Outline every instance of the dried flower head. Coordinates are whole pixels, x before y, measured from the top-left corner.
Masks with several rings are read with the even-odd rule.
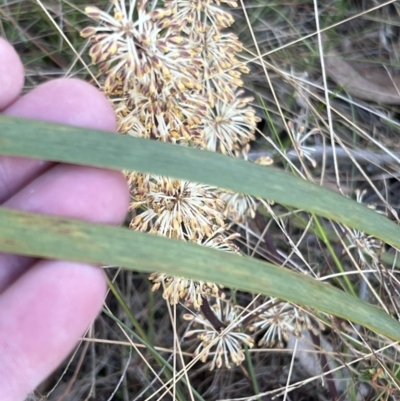
[[[156,292],[162,285],[164,290],[163,294],[163,298],[169,301],[171,305],[177,304],[181,299],[185,300],[188,305],[192,305],[198,311],[203,303],[203,298],[211,296],[217,297],[222,287],[213,283],[188,279],[183,277],[171,276],[160,273],[154,273],[150,275],[149,280],[153,282],[152,290]],[[209,237],[202,240],[198,239],[194,242],[200,245],[227,252],[240,254],[239,249],[234,245],[232,241],[237,238],[238,234],[234,234],[227,236],[223,236],[224,228],[220,228]]]
[[[176,91],[173,85],[153,89],[147,85],[138,84],[128,90],[122,95],[113,99],[114,106],[118,119],[118,131],[121,133],[126,133],[133,136],[159,140],[166,142],[170,142],[184,144],[191,144],[199,147],[203,147],[203,137],[200,127],[202,119],[206,112],[207,106],[202,96],[194,91],[185,94]]]
[[[293,144],[299,154],[300,158],[304,158],[308,160],[311,164],[314,169],[317,165],[317,161],[311,156],[315,151],[315,149],[311,147],[305,145],[308,140],[313,136],[319,133],[319,129],[315,128],[306,133],[305,132],[305,127],[301,126],[297,129],[295,129],[295,126],[292,121],[288,121],[288,127],[290,130],[293,137]]]
[[[258,344],[259,346],[264,345],[272,347],[276,344],[278,348],[283,348],[284,344],[284,341],[288,341],[288,333],[292,333],[298,337],[304,327],[308,328],[310,325],[308,318],[295,306],[286,302],[280,302],[274,298],[269,298],[265,304],[266,310],[257,316],[251,327],[252,330],[262,331],[266,330]]]
[[[183,278],[185,277],[171,276],[160,273],[154,273],[149,276],[149,280],[153,282],[152,291],[156,291],[161,287],[163,287],[163,298],[167,300],[172,305],[176,305],[181,299],[185,300],[188,305],[192,305],[198,311],[203,302],[203,297],[208,296],[218,296],[221,286],[210,282],[199,281]]]
[[[201,362],[206,362],[209,357],[211,357],[210,370],[223,367],[231,368],[231,363],[239,365],[244,361],[245,357],[243,350],[244,343],[251,348],[254,344],[253,339],[247,334],[241,331],[241,327],[238,324],[238,310],[233,306],[231,302],[217,298],[215,303],[211,308],[218,320],[222,323],[223,327],[219,330],[214,327],[212,323],[201,313],[195,316],[188,314],[183,315],[185,320],[193,321],[194,329],[187,332],[186,338],[196,334],[200,343],[195,351],[195,355],[200,355]]]
[[[234,20],[231,14],[219,8],[222,1],[232,7],[237,7],[237,3],[235,1],[225,0],[220,1],[206,0],[167,0],[163,2],[167,10],[172,10],[173,19],[175,24],[183,28],[188,24],[192,24],[198,21],[203,21],[206,19],[213,25],[221,29],[229,27],[234,21]]]
[[[234,33],[222,33],[214,26],[199,23],[191,29],[190,38],[200,50],[200,57],[202,61],[202,72],[199,78],[203,85],[203,90],[211,107],[214,107],[214,102],[219,99],[225,102],[231,102],[235,100],[235,89],[244,85],[240,74],[249,72],[246,62],[242,62],[237,59],[236,55],[242,51],[242,43]]]
[[[188,40],[178,34],[177,29],[165,29],[171,25],[170,12],[166,9],[163,15],[163,19],[159,19],[159,12],[156,16],[147,11],[147,0],[129,0],[129,5],[123,0],[110,0],[114,7],[113,16],[93,6],[88,7],[84,10],[89,17],[101,23],[98,27],[87,27],[81,32],[81,36],[90,38],[92,45],[89,52],[93,63],[100,65],[100,71],[106,74],[105,89],[109,94],[118,91],[121,84],[126,89],[134,81],[143,80],[144,84],[156,86],[167,84],[172,82],[177,89],[186,87],[184,81],[194,81],[199,72],[193,59],[197,52],[194,46],[191,46]]]
[[[365,232],[359,230],[345,227],[343,230],[346,230],[346,236],[350,244],[346,249],[354,249],[357,253],[359,260],[364,267],[368,262],[365,255],[367,255],[371,258],[372,264],[376,265],[379,261],[379,252],[382,248],[382,242],[374,237],[365,233]],[[362,191],[361,192],[358,188],[355,192],[356,198],[357,203],[363,203],[363,198],[366,194],[366,190]],[[373,205],[367,207],[374,209]]]
[[[255,110],[247,105],[254,99],[248,97],[244,98],[240,97],[244,92],[238,90],[233,101],[228,103],[221,100],[216,100],[214,108],[209,108],[205,117],[203,125],[204,129],[204,140],[208,150],[216,151],[233,156],[246,155],[249,149],[249,142],[255,139],[256,124],[261,120],[255,114]]]
[[[234,233],[227,236],[224,235],[225,230],[230,227],[224,227],[218,229],[213,233],[211,237],[206,238],[197,240],[196,243],[202,246],[224,251],[230,253],[241,254],[239,248],[232,242],[240,237],[240,233]]]
[[[169,237],[193,241],[211,236],[216,229],[224,226],[222,211],[225,203],[218,196],[215,188],[206,185],[177,180],[157,175],[145,175],[136,173],[131,176],[132,193],[133,200],[131,204],[131,210],[140,208],[145,209],[132,220],[131,228],[143,231],[148,231]]]
[[[252,196],[245,194],[228,191],[221,191],[220,194],[221,199],[225,202],[224,216],[230,219],[235,222],[243,222],[249,217],[253,219],[255,216],[255,212],[257,208],[258,204],[256,200]]]

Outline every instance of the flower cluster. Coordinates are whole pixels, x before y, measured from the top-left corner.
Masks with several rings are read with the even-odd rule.
[[[381,241],[362,231],[344,226],[341,227],[349,243],[346,250],[355,250],[361,267],[365,268],[368,264],[372,269],[377,270],[377,266],[379,262],[379,257],[382,251],[383,245]],[[363,203],[363,199],[367,191],[362,191],[356,188],[355,193],[357,203]],[[371,210],[376,208],[372,205],[367,205]]]
[[[253,108],[249,107],[252,97],[243,97],[243,91],[238,89],[244,85],[240,74],[250,72],[245,62],[241,62],[236,55],[242,51],[242,44],[236,35],[231,32],[223,32],[224,29],[230,27],[234,21],[232,15],[219,8],[221,1],[203,0],[192,1],[188,0],[173,0],[165,2],[167,9],[171,11],[173,25],[180,27],[180,33],[193,42],[195,47],[200,49],[199,56],[201,61],[199,79],[202,85],[201,93],[206,101],[208,106],[201,125],[203,135],[204,147],[209,150],[216,151],[233,156],[246,155],[249,149],[249,142],[255,139],[254,135],[258,119]],[[225,1],[230,7],[237,7],[237,3],[233,1]]]
[[[131,223],[131,228],[142,231],[146,231],[172,238],[193,241],[211,236],[216,229],[224,226],[223,214],[224,202],[217,195],[215,188],[206,185],[171,179],[163,176],[133,173],[130,180],[132,187],[132,198],[131,209],[141,209]]]
[[[150,11],[147,0],[130,0],[128,5],[124,0],[110,0],[114,7],[113,16],[92,6],[86,8],[86,14],[101,24],[96,27],[87,27],[82,32],[82,36],[90,38],[92,45],[89,53],[94,64],[98,64],[100,72],[104,75],[104,90],[114,104],[118,119],[120,133],[153,138],[165,141],[187,143],[194,139],[198,144],[200,118],[206,113],[206,106],[199,93],[202,87],[199,81],[201,61],[198,56],[199,51],[194,41],[181,35],[178,28],[173,25],[170,16],[173,10],[164,10],[161,14],[159,10]]]
[[[263,333],[261,338],[258,343],[259,347],[265,345],[271,347],[276,346],[283,349],[284,341],[288,341],[288,335],[291,334],[298,336],[300,336],[302,330],[312,328],[311,324],[307,315],[303,313],[295,306],[286,302],[281,302],[274,298],[268,298],[264,304],[264,311],[260,313],[252,324],[250,329],[253,331]]]
[[[188,304],[193,306],[197,311],[201,308],[205,298],[208,298],[209,296],[218,297],[222,288],[223,287],[213,283],[188,279],[182,277],[170,276],[160,273],[154,273],[149,277],[153,284],[153,290],[156,290],[163,286],[163,297],[168,300],[172,304],[177,304],[180,299],[184,299]],[[223,234],[224,228],[220,228],[209,237],[204,239],[199,238],[195,242],[200,245],[227,252],[240,254],[239,250],[232,242],[239,234],[233,234],[226,236]]]
[[[253,109],[247,105],[253,99],[243,96],[243,91],[237,89],[243,85],[241,74],[249,71],[247,66],[235,56],[242,50],[242,44],[234,33],[222,33],[222,29],[229,27],[234,21],[232,15],[219,8],[220,1],[201,0],[195,1],[176,0],[164,2],[164,8],[152,9],[146,0],[110,0],[114,8],[111,15],[92,6],[86,8],[86,14],[101,25],[84,28],[81,34],[91,42],[90,54],[93,64],[97,64],[104,77],[104,90],[113,102],[118,118],[120,133],[195,146],[232,155],[247,152],[249,142],[254,139],[255,126],[258,120]],[[237,6],[236,2],[226,1],[229,6]]]
[[[118,132],[122,134],[215,151],[232,156],[247,155],[251,143],[255,138],[256,125],[259,119],[250,104],[253,99],[244,94],[242,75],[249,72],[249,67],[238,58],[243,46],[238,37],[227,30],[234,22],[233,16],[221,6],[237,7],[237,2],[232,0],[164,0],[161,8],[155,8],[156,3],[145,0],[110,0],[112,8],[109,13],[90,5],[84,12],[97,23],[82,30],[81,35],[89,40],[92,63],[97,65],[102,89],[112,103],[117,116]],[[155,174],[127,173],[132,195],[131,210],[133,215],[130,228],[198,244],[227,252],[240,253],[233,241],[237,235],[227,235],[226,219],[243,220],[245,216],[253,216],[257,204],[253,199],[241,194],[234,194],[206,185],[173,179]],[[221,296],[221,288],[218,284],[153,273],[150,277],[154,290],[162,289],[164,298],[174,305],[182,300],[199,311],[207,298]],[[222,347],[230,350],[231,360],[239,364],[243,358],[239,342],[251,343],[240,331],[225,335]],[[235,313],[217,303],[214,309],[221,320],[233,318]],[[221,357],[215,357],[214,366],[222,366]],[[214,335],[208,334],[202,340],[204,345]]]
[[[237,324],[239,314],[237,309],[230,302],[218,297],[211,308],[218,322],[218,327],[202,314],[195,315],[191,314],[185,314],[183,319],[194,322],[194,328],[186,333],[186,338],[197,334],[197,338],[200,342],[195,351],[195,355],[200,357],[201,362],[206,362],[209,357],[211,357],[210,370],[223,367],[231,368],[231,362],[238,366],[246,358],[242,348],[244,344],[251,348],[254,344],[252,337],[241,330],[241,326]]]

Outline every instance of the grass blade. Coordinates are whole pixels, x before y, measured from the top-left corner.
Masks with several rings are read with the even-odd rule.
[[[268,295],[310,307],[357,323],[395,340],[400,340],[400,323],[378,309],[334,287],[299,274],[246,256],[242,257],[193,244],[120,228],[53,217],[0,208],[0,220],[2,228],[0,234],[0,251],[51,258],[64,259],[109,265],[115,265],[138,271],[150,272],[157,271],[220,283],[232,288]]]
[[[272,200],[285,205],[305,210],[363,231],[380,239],[391,245],[400,248],[400,227],[389,220],[364,206],[331,191],[274,168],[261,166],[238,159],[207,151],[126,136],[111,135],[105,132],[0,116],[0,154],[22,156],[122,170],[131,170],[159,174],[191,181],[204,183]]]

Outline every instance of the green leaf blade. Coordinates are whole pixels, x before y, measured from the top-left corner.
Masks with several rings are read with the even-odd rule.
[[[400,249],[400,227],[389,220],[364,206],[331,191],[272,167],[261,166],[241,160],[206,151],[127,136],[113,135],[105,132],[0,116],[0,154],[12,156],[22,156],[120,170],[127,170],[158,174],[191,181],[204,183],[274,201],[289,206],[305,210],[323,217],[345,224],[374,236]]]
[[[0,220],[2,227],[0,234],[0,251],[28,255],[123,267],[129,269],[146,272],[160,271],[169,274],[216,282],[229,287],[280,298],[300,305],[304,305],[357,323],[395,340],[400,340],[400,323],[382,311],[332,286],[288,270],[246,256],[242,257],[193,244],[120,228],[12,210],[0,209]]]

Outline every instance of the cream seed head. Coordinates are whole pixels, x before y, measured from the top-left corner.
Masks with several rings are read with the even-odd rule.
[[[218,2],[207,0],[173,0],[171,1],[165,1],[164,4],[167,9],[174,10],[172,14],[174,23],[182,28],[186,27],[188,24],[192,24],[198,21],[203,21],[207,19],[209,24],[215,26],[219,29],[223,29],[233,25],[234,19],[230,13],[220,9],[220,2]],[[232,5],[235,2],[231,2]]]
[[[383,248],[383,243],[378,239],[362,231],[356,229],[352,229],[345,226],[343,226],[342,229],[345,233],[350,245],[347,246],[347,250],[354,249],[358,256],[361,266],[364,267],[369,264],[368,258],[370,260],[371,264],[376,266],[379,262],[379,257],[382,252]],[[362,191],[359,189],[355,189],[356,201],[359,203],[363,203],[363,199],[366,193],[366,190]],[[367,205],[366,206],[371,209],[375,209],[374,205]],[[368,255],[369,258],[365,257]]]
[[[219,228],[209,237],[201,239],[197,239],[195,242],[200,245],[203,246],[223,251],[230,253],[234,253],[240,255],[241,255],[239,248],[232,242],[236,240],[240,237],[240,233],[235,233],[228,236],[224,234],[228,227],[224,226]]]
[[[203,122],[204,136],[204,140],[208,150],[216,151],[233,156],[237,156],[241,154],[247,155],[249,143],[255,139],[256,124],[261,120],[256,116],[254,109],[247,105],[253,98],[240,98],[244,91],[239,91],[235,93],[235,98],[233,102],[225,102],[221,100],[216,100],[214,108],[209,108]]]
[[[150,274],[149,280],[153,282],[152,290],[155,291],[162,287],[164,289],[163,298],[169,301],[171,305],[177,304],[181,300],[186,301],[186,304],[194,307],[194,309],[199,310],[203,303],[203,298],[207,298],[211,296],[218,297],[223,287],[213,283],[209,282],[188,279],[183,277],[169,276],[165,274],[157,273]],[[214,231],[210,237],[193,241],[200,245],[226,252],[240,254],[238,247],[232,243],[238,236],[238,234],[234,234],[227,236],[224,235],[225,226]]]
[[[307,329],[311,328],[311,324],[306,316],[295,306],[289,303],[285,302],[278,303],[278,300],[274,298],[270,298],[265,302],[266,310],[258,315],[251,327],[251,330],[258,331],[265,331],[258,344],[260,346],[265,345],[271,347],[276,345],[279,349],[284,347],[284,341],[288,341],[288,333],[300,336],[302,329]]]
[[[315,128],[306,133],[304,125],[296,128],[292,121],[288,121],[287,125],[291,132],[293,140],[293,144],[299,154],[300,158],[304,158],[308,160],[311,164],[313,168],[317,168],[317,162],[313,157],[313,153],[316,152],[314,148],[306,145],[307,140],[312,137],[319,133],[319,129]]]
[[[223,367],[230,369],[232,364],[239,365],[244,361],[245,357],[243,349],[244,345],[253,348],[254,342],[252,338],[241,330],[241,326],[237,324],[239,312],[232,304],[231,302],[217,298],[215,302],[211,307],[216,317],[224,326],[221,330],[217,330],[200,312],[198,315],[184,314],[184,320],[193,321],[193,329],[187,332],[185,337],[189,337],[196,335],[200,343],[195,351],[195,355],[201,355],[200,359],[204,364],[210,357],[210,370]]]
[[[225,204],[224,217],[228,218],[235,222],[239,222],[240,223],[245,221],[249,218],[254,219],[258,203],[252,196],[245,194],[228,191],[220,190],[220,197],[224,200]]]
[[[214,26],[210,26],[203,23],[198,23],[188,32],[190,28],[184,29],[201,50],[200,55],[202,62],[202,73],[200,79],[203,86],[203,91],[209,100],[211,107],[214,107],[214,103],[216,99],[220,99],[226,102],[234,101],[235,97],[235,90],[239,87],[243,86],[243,82],[241,78],[241,70],[247,71],[245,64],[237,59],[236,54],[242,50],[242,44],[234,33],[220,33],[218,29]]]
[[[200,125],[203,117],[205,115],[207,106],[202,96],[195,91],[190,92],[186,94],[176,91],[174,85],[156,87],[149,85],[145,85],[137,84],[130,89],[121,96],[113,99],[114,107],[118,118],[119,132],[129,134],[133,136],[155,139],[165,142],[184,144],[192,143],[191,144],[199,147],[203,147],[203,136]]]
[[[131,228],[151,232],[168,237],[193,241],[211,236],[216,229],[224,226],[222,211],[224,207],[224,203],[218,196],[215,188],[205,185],[176,180],[151,174],[145,181],[140,174],[137,174],[137,179],[133,181],[131,210],[143,208],[131,222]]]
[[[222,286],[213,283],[188,279],[183,277],[171,276],[159,273],[154,273],[149,276],[149,280],[153,282],[152,291],[156,291],[160,288],[164,288],[163,294],[163,298],[167,300],[172,305],[177,304],[180,300],[184,300],[188,306],[193,306],[195,310],[199,310],[203,303],[203,297],[214,296],[218,296]]]
[[[152,72],[153,85],[158,86],[165,83],[174,83],[178,89],[183,76],[188,80],[194,79],[199,73],[195,70],[196,63],[191,62],[196,53],[193,49],[195,44],[191,45],[189,40],[179,35],[178,30],[164,29],[171,24],[167,24],[169,12],[165,13],[164,19],[153,18],[152,12],[147,12],[147,1],[140,1],[130,0],[126,5],[124,0],[113,0],[114,9],[112,15],[93,7],[87,7],[87,15],[103,24],[98,26],[85,28],[80,34],[84,37],[89,37],[93,45],[89,51],[93,64],[99,64],[101,70],[106,76],[106,89],[108,93],[113,93],[115,89],[112,84],[116,76],[124,83],[124,91],[131,84],[131,80],[139,81]],[[164,72],[154,79],[154,74],[157,70]],[[192,64],[192,68],[185,67]]]

